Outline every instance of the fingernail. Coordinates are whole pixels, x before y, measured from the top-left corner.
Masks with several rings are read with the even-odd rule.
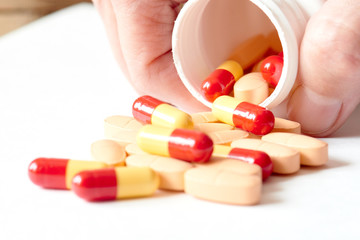
[[[301,123],[301,127],[303,132],[307,134],[314,135],[320,134],[325,132],[332,127],[335,123],[339,115],[341,109],[342,103],[340,100],[327,97],[319,94],[300,85],[294,92],[289,101],[288,106],[288,117],[292,120]]]

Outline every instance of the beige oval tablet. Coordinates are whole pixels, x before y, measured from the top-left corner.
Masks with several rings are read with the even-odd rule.
[[[214,157],[208,162],[204,164],[197,164],[194,166],[199,167],[206,167],[215,168],[223,170],[230,170],[243,175],[252,175],[260,177],[262,177],[262,168],[255,164],[251,164],[241,161],[234,159],[227,159]]]
[[[193,165],[187,162],[182,161],[172,158],[158,156],[154,155],[147,154],[145,155],[132,155],[126,158],[126,165],[136,167],[149,167],[159,174],[160,180],[160,184],[159,188],[164,190],[183,191],[184,189],[184,174],[188,169],[193,168]]]
[[[185,192],[196,197],[207,200],[212,201],[230,204],[245,205],[252,205],[256,204],[260,201],[262,184],[261,176],[261,169],[257,166],[253,165],[255,168],[248,169],[243,167],[249,164],[234,160],[230,161],[227,159],[223,161],[217,161],[215,164],[208,167],[199,167],[188,170],[185,174]],[[253,170],[257,167],[257,171],[260,175],[256,174],[254,176]]]
[[[248,132],[241,130],[236,129],[234,130],[228,130],[213,132],[208,134],[211,139],[212,139],[214,144],[223,144],[228,145],[233,141],[240,139],[245,138],[249,136]]]
[[[129,155],[144,154],[149,154],[147,153],[142,150],[141,149],[136,143],[131,143],[129,144],[125,147],[126,154],[127,153]]]
[[[107,139],[104,139],[93,142],[91,145],[91,154],[94,160],[96,161],[103,162],[109,165],[124,165],[126,154],[124,146],[123,146],[119,144],[115,141]]]
[[[134,119],[134,118],[126,116],[121,116],[117,115],[115,116],[111,116],[105,119],[104,122],[104,134],[105,138],[107,138],[120,142],[124,145],[126,145],[130,143],[136,143],[136,137],[139,130],[143,125]]]
[[[300,160],[302,165],[315,166],[320,166],[325,164],[328,160],[328,144],[325,142],[315,138],[299,134],[278,132],[273,132],[275,133],[270,133],[262,137],[262,140],[279,144],[296,149],[300,152]]]
[[[194,129],[197,130],[201,131],[207,134],[212,133],[210,132],[215,132],[227,130],[233,130],[234,128],[235,127],[224,123],[199,123],[194,125]]]
[[[267,153],[270,157],[273,163],[273,172],[281,174],[291,174],[297,172],[300,168],[300,154],[298,150],[274,143],[264,141],[257,139],[240,139],[231,143],[231,147],[235,148],[243,148],[261,151]]]
[[[213,112],[200,112],[192,114],[191,115],[192,119],[194,124],[205,123],[212,123],[219,122],[219,120],[211,113]]]
[[[301,127],[300,123],[293,121],[281,118],[275,117],[275,121],[274,128],[272,131],[273,132],[287,132],[292,133],[301,134]]]
[[[143,125],[132,117],[127,116],[115,115],[114,116],[110,116],[108,117],[104,120],[105,124],[105,125],[109,125],[110,127],[117,128],[128,129],[135,130],[139,130]]]
[[[258,104],[264,101],[269,95],[268,84],[263,78],[261,73],[259,72],[254,72],[246,74],[237,81],[236,82],[234,86],[234,97],[239,100],[243,102],[244,101],[249,102],[254,104]]]

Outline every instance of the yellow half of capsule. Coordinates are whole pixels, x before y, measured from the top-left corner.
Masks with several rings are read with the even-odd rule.
[[[240,103],[240,101],[232,97],[228,96],[220,96],[213,102],[212,107],[212,112],[215,117],[221,121],[230,125],[234,126],[233,119],[233,113],[236,108]]]
[[[160,127],[152,125],[145,125],[145,126],[141,128],[137,136],[137,143],[140,148],[145,152],[157,155],[165,156],[169,157],[168,142],[170,136],[174,130],[173,128],[168,128]]]
[[[71,189],[72,181],[73,177],[78,173],[85,170],[91,170],[104,168],[108,167],[108,165],[102,162],[92,161],[72,160],[70,159],[66,167],[66,178],[65,176],[66,185],[67,189]]]
[[[119,167],[115,169],[117,181],[117,198],[128,198],[146,196],[152,195],[159,187],[159,177],[156,172],[154,172],[151,168],[145,167]]]
[[[229,154],[232,148],[230,146],[220,145],[214,145],[214,150],[212,154],[212,156],[217,157],[227,157]]]
[[[228,60],[226,61],[220,65],[217,69],[223,69],[228,71],[234,76],[235,80],[238,80],[242,75],[243,77],[243,69],[239,63],[233,60]]]
[[[183,128],[192,129],[193,127],[193,122],[191,116],[188,114],[168,104],[161,104],[157,106],[152,114],[151,119],[151,123],[155,125],[160,126],[174,128]]]

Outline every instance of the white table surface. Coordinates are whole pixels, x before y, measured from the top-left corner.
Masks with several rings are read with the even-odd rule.
[[[103,118],[112,115],[131,115],[131,103],[138,96],[122,76],[110,50],[100,18],[91,5],[81,4],[46,17],[19,30],[0,38],[0,239],[181,239],[360,239],[360,111],[359,107],[335,136],[324,140],[329,143],[329,163],[323,168],[303,168],[294,176],[273,176],[264,184],[261,204],[249,207],[226,205],[204,201],[185,194],[159,191],[154,197],[99,203],[90,203],[82,200],[70,191],[46,190],[31,183],[27,174],[28,163],[40,156],[80,159],[90,159],[90,143],[103,137]]]

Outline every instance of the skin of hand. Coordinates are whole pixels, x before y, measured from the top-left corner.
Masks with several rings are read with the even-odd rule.
[[[360,0],[327,0],[320,10],[309,20],[300,49],[299,84],[290,97],[288,104],[288,115],[290,119],[300,122],[304,133],[315,136],[328,136],[341,126],[360,102],[360,13]],[[189,112],[209,110],[195,99],[185,88],[178,76],[173,62],[171,48],[171,38],[174,22],[179,11],[179,6],[187,0],[93,0],[95,5],[103,20],[115,56],[123,72],[138,93],[152,95],[162,100],[176,105]]]
[[[302,131],[307,134],[318,137],[323,137],[328,136],[342,126],[346,120],[360,102],[360,16],[359,12],[360,8],[360,1],[354,0],[327,0],[320,10],[311,18],[307,25],[300,49],[300,53],[299,76],[300,84],[293,93],[288,103],[288,117],[293,120],[300,122],[302,126]]]
[[[171,38],[174,22],[178,14],[180,7],[186,0],[93,0],[94,4],[103,20],[108,37],[117,61],[125,76],[140,95],[150,95],[177,106],[188,112],[204,111],[209,109],[196,100],[187,90],[180,79],[173,63]]]

